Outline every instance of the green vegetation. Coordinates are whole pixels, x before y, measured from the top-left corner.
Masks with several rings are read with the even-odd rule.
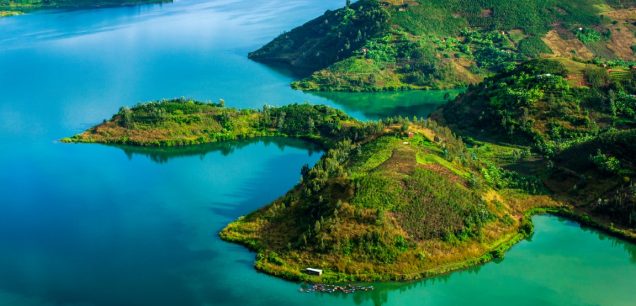
[[[359,122],[336,110],[324,106],[294,105],[279,107],[265,107],[261,110],[238,110],[224,107],[223,103],[204,103],[182,99],[142,104],[131,108],[123,108],[111,119],[81,134],[64,140],[68,142],[90,142],[144,146],[175,146],[263,136],[280,136],[310,139],[321,144],[327,151],[314,167],[303,167],[301,183],[274,203],[229,225],[221,234],[224,239],[241,243],[257,251],[257,268],[272,274],[292,279],[312,279],[301,270],[309,265],[327,269],[323,281],[411,279],[443,273],[499,257],[512,241],[527,234],[518,221],[524,208],[558,204],[549,200],[535,201],[519,198],[506,190],[522,190],[508,183],[518,178],[502,175],[506,171],[477,157],[447,128],[433,121],[395,117],[376,122]]]
[[[349,57],[355,51],[360,49],[367,40],[378,35],[387,29],[388,14],[377,1],[362,0],[337,11],[327,11],[325,15],[304,25],[302,30],[295,30],[283,34],[259,50],[249,54],[250,58],[268,61],[277,61],[289,63],[295,67],[313,71],[319,69],[324,68],[333,63]],[[315,40],[314,37],[321,37]]]
[[[478,86],[472,86],[467,93],[448,105],[438,112],[438,116],[459,130],[474,135],[497,135],[501,139],[522,144],[530,144],[543,153],[550,156],[578,142],[586,140],[612,128],[623,129],[635,127],[636,121],[636,99],[633,94],[636,90],[636,73],[625,68],[612,68],[613,75],[605,68],[589,64],[575,69],[565,67],[568,61],[546,60],[534,60],[523,64],[509,73],[504,73],[488,79]]]
[[[143,4],[154,3],[171,2],[171,0],[0,0],[0,16],[8,16],[15,15],[37,9],[69,8],[89,8],[100,7],[121,6]]]
[[[500,0],[475,1],[455,0],[416,0],[394,1],[361,0],[340,10],[329,11],[324,15],[280,36],[262,48],[249,54],[251,59],[267,62],[282,62],[312,75],[291,85],[296,89],[312,91],[364,91],[449,88],[475,84],[494,74],[512,70],[519,62],[551,54],[555,49],[560,56],[577,56],[560,50],[576,49],[581,42],[587,46],[588,59],[597,58],[634,60],[633,52],[623,51],[621,45],[634,37],[628,28],[612,28],[611,18],[614,9],[635,7],[634,1],[623,2],[596,0],[539,1],[533,0],[512,2]],[[612,31],[622,30],[621,39],[612,39]],[[549,45],[543,40],[550,31],[554,31]]]
[[[297,104],[280,107],[265,107],[260,110],[239,110],[225,107],[224,102],[208,103],[179,99],[142,104],[131,108],[123,108],[110,120],[64,141],[108,143],[144,146],[177,146],[265,136],[277,136],[309,139],[322,145],[326,152],[314,167],[303,167],[299,184],[275,202],[228,225],[220,234],[223,239],[243,244],[257,252],[256,268],[271,274],[294,280],[333,282],[415,279],[448,272],[502,257],[509,246],[532,234],[533,228],[529,218],[532,214],[548,212],[566,215],[615,234],[633,238],[636,227],[635,177],[636,133],[628,127],[619,132],[615,127],[577,139],[547,155],[540,145],[555,139],[553,134],[539,134],[545,142],[536,142],[531,138],[521,145],[496,144],[467,137],[463,139],[438,121],[395,117],[373,122],[358,122],[340,111],[324,106]],[[593,90],[608,94],[609,87],[627,90],[630,83],[605,77],[591,65],[582,67],[580,72],[599,86],[568,89],[565,77],[570,71],[561,63],[554,61],[532,61],[477,86],[435,116],[440,116],[455,108],[469,108],[481,105],[480,113],[501,115],[503,110],[541,101],[552,95],[550,104],[562,107],[564,99]],[[322,277],[308,275],[302,272],[306,267],[316,267],[326,270]],[[468,95],[493,98],[485,104],[466,103]],[[504,91],[505,83],[513,87]],[[500,108],[491,114],[489,108]]]
[[[302,169],[302,182],[286,195],[267,207],[241,218],[222,231],[221,238],[243,244],[258,252],[256,267],[268,273],[295,280],[318,280],[313,276],[302,274],[304,267],[321,267],[327,272],[320,280],[324,282],[340,282],[356,280],[406,280],[443,273],[502,256],[508,242],[518,236],[521,230],[514,208],[489,185],[471,185],[469,177],[482,177],[477,170],[481,163],[462,159],[469,154],[463,144],[446,129],[430,121],[410,122],[404,119],[395,118],[376,123],[384,131],[358,143],[345,140],[332,147],[314,167]]]
[[[588,44],[600,41],[602,37],[600,33],[593,29],[585,28],[587,29],[577,30],[576,29],[575,33],[577,37],[582,43],[587,44]]]
[[[531,194],[538,187],[545,186],[550,194],[566,201],[578,211],[600,219],[594,222],[609,224],[610,229],[617,225],[632,229],[636,228],[636,206],[633,181],[636,176],[636,169],[634,164],[636,133],[636,72],[628,67],[587,64],[579,64],[566,60],[535,60],[523,64],[511,72],[501,74],[487,80],[479,86],[472,86],[467,93],[440,109],[433,117],[440,121],[445,122],[466,137],[482,139],[471,141],[477,154],[486,158],[485,164],[492,162],[515,171],[503,170],[513,176],[523,172],[527,181],[522,189]],[[514,143],[524,150],[534,150],[537,154],[525,153],[514,158],[501,158],[511,154],[503,152],[501,148],[495,148],[495,152],[486,154],[482,148],[483,140]],[[483,174],[487,178],[492,175],[487,171]]]
[[[603,215],[615,224],[636,230],[636,188],[634,184],[634,178],[636,178],[636,165],[633,160],[636,155],[636,130],[630,129],[622,131],[612,130],[601,134],[588,141],[573,146],[559,153],[554,159],[554,169],[547,175],[546,182],[556,193],[567,194],[576,200],[575,205],[580,209],[585,210],[594,215]]]
[[[68,142],[81,142],[163,147],[193,145],[222,141],[269,136],[287,136],[311,139],[321,142],[326,141],[335,141],[347,137],[361,137],[367,133],[367,127],[362,124],[353,125],[353,119],[340,111],[324,106],[301,105],[297,104],[280,107],[265,106],[260,110],[240,110],[224,107],[224,102],[214,103],[206,103],[185,99],[177,99],[141,104],[131,108],[124,107],[111,119],[81,134],[62,140]]]

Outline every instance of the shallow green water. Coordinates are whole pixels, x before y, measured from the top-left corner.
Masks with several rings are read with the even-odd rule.
[[[554,217],[535,217],[537,233],[531,242],[525,241],[514,247],[501,262],[421,282],[402,284],[377,284],[377,291],[346,296],[298,293],[298,285],[257,273],[252,267],[254,255],[242,247],[220,241],[216,233],[230,221],[275,199],[298,182],[300,167],[316,162],[321,153],[302,141],[275,139],[238,142],[168,150],[156,150],[96,145],[63,145],[55,140],[78,132],[111,116],[121,105],[171,97],[188,96],[204,100],[225,99],[230,106],[260,108],[264,103],[280,105],[295,102],[324,103],[341,108],[361,119],[393,115],[424,116],[443,100],[444,92],[365,94],[307,94],[289,89],[292,74],[246,60],[245,54],[282,32],[344,2],[339,0],[272,0],[254,1],[220,0],[212,1],[181,1],[171,4],[94,10],[52,11],[0,19],[0,251],[0,305],[459,305],[538,305],[633,305],[636,295],[633,284],[636,279],[636,247]]]

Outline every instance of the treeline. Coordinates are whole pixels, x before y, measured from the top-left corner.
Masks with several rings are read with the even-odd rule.
[[[635,71],[621,70],[620,77],[615,77],[604,68],[591,66],[585,69],[584,78],[589,87],[574,87],[568,82],[569,72],[562,63],[551,60],[535,60],[525,63],[510,72],[500,74],[479,85],[471,86],[467,93],[445,107],[443,113],[446,120],[465,130],[473,131],[486,130],[514,142],[532,145],[544,154],[551,156],[582,139],[593,136],[610,127],[621,128],[631,128],[636,122]]]
[[[557,185],[565,181],[573,181],[577,183],[566,191],[577,200],[576,206],[588,206],[590,212],[608,217],[617,225],[636,228],[636,204],[634,196],[634,180],[636,176],[636,130],[632,129],[623,131],[612,130],[599,134],[591,139],[572,146],[556,155],[552,161],[552,174],[547,179],[549,184],[555,180]],[[556,192],[564,192],[562,189]]]
[[[333,11],[328,11],[322,16],[309,22],[302,26],[281,35],[260,49],[249,54],[250,59],[270,61],[283,61],[294,67],[313,71],[324,68],[333,63],[348,57],[363,46],[368,39],[375,37],[387,29],[388,13],[376,0],[360,0],[341,9]]]

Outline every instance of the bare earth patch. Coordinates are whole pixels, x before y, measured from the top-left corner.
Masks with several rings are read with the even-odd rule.
[[[543,39],[544,42],[552,51],[555,57],[569,57],[576,56],[586,60],[594,59],[594,55],[582,42],[575,38],[570,39],[566,39],[562,38],[556,30],[550,30]]]
[[[634,22],[636,22],[636,9],[626,9],[622,10],[618,10],[606,13],[608,14],[605,15],[619,22],[610,27],[612,34],[611,39],[606,46],[615,53],[620,58],[628,60],[636,60],[636,57],[631,47],[636,44],[636,39],[634,36]]]

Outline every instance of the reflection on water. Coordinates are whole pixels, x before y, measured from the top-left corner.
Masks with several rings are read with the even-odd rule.
[[[219,240],[218,231],[233,220],[275,200],[299,182],[301,165],[316,163],[321,149],[292,139],[267,139],[222,143],[186,148],[155,149],[90,145],[66,145],[53,141],[79,132],[108,118],[121,106],[165,98],[187,96],[203,100],[225,99],[231,107],[260,108],[264,103],[279,105],[305,101],[340,107],[358,119],[374,119],[387,116],[425,116],[445,100],[443,91],[347,94],[343,93],[307,93],[291,90],[289,84],[297,76],[282,68],[274,69],[248,60],[245,55],[279,34],[324,12],[344,5],[342,0],[182,0],[171,4],[95,10],[40,12],[0,20],[0,142],[7,147],[0,151],[0,301],[0,305],[22,306],[200,305],[494,305],[581,305],[586,304],[631,305],[636,298],[632,281],[636,280],[635,246],[554,217],[536,217],[536,236],[514,247],[503,261],[419,282],[378,284],[375,292],[346,295],[298,294],[298,285],[256,272],[253,267],[254,255],[242,247]]]
[[[368,93],[326,92],[315,92],[310,94],[333,101],[343,108],[346,112],[353,113],[359,113],[365,118],[376,119],[395,116],[413,117],[411,116],[425,117],[442,105],[448,101],[453,99],[464,90],[462,89],[455,90],[405,91],[390,92]]]
[[[266,146],[274,145],[282,151],[287,147],[304,150],[307,150],[309,156],[322,151],[319,145],[302,140],[293,138],[275,137],[258,138],[221,142],[192,146],[176,147],[146,147],[119,145],[108,145],[119,148],[131,159],[136,155],[146,157],[157,163],[165,163],[174,158],[194,156],[199,156],[202,160],[208,153],[219,152],[224,156],[227,156],[238,150],[255,143],[262,143]]]
[[[612,236],[604,233],[591,227],[583,225],[580,225],[581,230],[595,236],[598,240],[605,241],[609,241],[614,248],[624,249],[629,256],[632,263],[636,264],[636,244],[627,241],[623,239]],[[567,223],[579,225],[576,222],[565,219],[560,220]]]

